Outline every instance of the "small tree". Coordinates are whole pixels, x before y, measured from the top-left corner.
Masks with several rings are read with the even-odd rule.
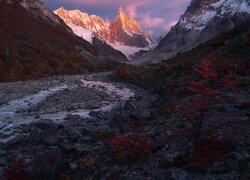
[[[205,116],[208,115],[209,108],[213,105],[223,102],[219,101],[218,100],[223,93],[219,88],[234,89],[238,84],[240,80],[239,78],[236,78],[236,72],[229,69],[231,67],[225,67],[224,70],[220,69],[220,73],[213,65],[213,60],[209,59],[205,59],[201,64],[201,65],[197,67],[193,67],[193,70],[199,74],[203,79],[202,81],[193,81],[187,89],[198,96],[198,97],[190,99],[188,103],[180,108],[182,114],[186,116],[190,121],[192,125],[193,129],[193,136],[196,144],[198,142],[201,134],[203,124],[205,120]]]
[[[192,81],[189,85],[187,89],[193,97],[186,101],[185,105],[178,106],[166,107],[162,107],[162,110],[167,111],[171,111],[174,109],[181,113],[181,115],[185,117],[191,124],[192,128],[192,136],[195,144],[198,144],[201,134],[203,125],[206,120],[207,116],[210,112],[209,111],[210,107],[217,104],[222,103],[221,96],[226,94],[222,92],[222,89],[232,89],[236,88],[240,80],[240,79],[235,76],[237,72],[235,67],[233,68],[230,66],[215,68],[213,60],[209,59],[205,59],[198,67],[192,67],[193,70],[200,75],[199,78],[203,78],[199,81]]]
[[[121,66],[118,70],[118,77],[121,79],[125,78],[127,75],[127,70],[125,66]]]

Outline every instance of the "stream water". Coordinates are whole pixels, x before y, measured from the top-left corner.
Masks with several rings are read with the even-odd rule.
[[[135,96],[134,92],[130,89],[125,87],[121,88],[112,83],[90,80],[86,80],[86,78],[81,80],[81,86],[84,87],[94,89],[97,91],[101,91],[106,93],[111,97],[107,100],[101,102],[101,106],[97,109],[80,109],[69,111],[63,111],[57,112],[50,114],[39,114],[39,118],[35,118],[35,114],[29,113],[22,113],[22,110],[33,107],[39,103],[45,100],[54,94],[67,89],[69,90],[74,88],[74,86],[70,86],[65,84],[61,84],[55,87],[50,88],[46,90],[43,90],[35,94],[31,95],[18,99],[12,100],[0,106],[0,142],[5,142],[12,138],[18,134],[18,126],[24,124],[28,124],[36,121],[40,119],[50,119],[56,122],[64,121],[63,120],[66,116],[70,114],[74,115],[78,115],[82,118],[91,118],[89,114],[93,111],[101,111],[106,112],[123,105],[129,98]]]

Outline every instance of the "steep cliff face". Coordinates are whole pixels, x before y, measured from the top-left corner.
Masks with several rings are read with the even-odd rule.
[[[147,56],[141,57],[136,63],[155,61],[163,59],[165,60],[175,56],[177,53],[181,53],[189,50],[217,36],[246,22],[250,22],[250,2],[247,0],[192,0],[189,6],[186,11],[181,17],[179,21],[175,26],[171,28],[170,32],[162,39],[156,48],[153,53],[147,54]]]
[[[110,24],[110,34],[109,41],[112,42],[119,41],[117,42],[122,42],[126,45],[138,47],[145,47],[152,46],[152,44],[149,44],[154,42],[148,38],[150,37],[145,36],[140,26],[136,20],[130,19],[126,16],[122,8],[120,6],[118,14],[114,22]]]
[[[93,37],[98,38],[105,41],[109,45],[125,54],[129,60],[135,53],[143,50],[144,51],[150,50],[154,48],[155,44],[148,33],[143,32],[139,24],[136,20],[130,18],[125,14],[124,10],[120,6],[117,16],[114,21],[110,23],[95,15],[89,15],[78,10],[68,11],[63,8],[58,9],[53,12],[58,15],[73,31],[74,33],[93,44]]]
[[[33,18],[40,18],[44,20],[53,25],[55,25],[64,26],[69,32],[71,31],[70,28],[67,27],[64,22],[51,11],[40,1],[38,0],[24,0],[20,2],[20,5],[27,11],[31,14]]]

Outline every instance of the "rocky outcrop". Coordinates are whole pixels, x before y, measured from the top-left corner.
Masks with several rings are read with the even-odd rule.
[[[24,1],[20,2],[20,5],[26,9],[27,11],[31,13],[34,18],[41,18],[49,22],[51,21],[51,24],[54,25],[56,24],[60,26],[64,26],[67,30],[67,31],[72,32],[70,28],[68,28],[64,22],[51,11],[40,1],[38,0],[22,0]]]
[[[114,22],[110,24],[110,32],[109,41],[112,42],[119,41],[117,42],[122,42],[126,45],[140,47],[145,47],[152,46],[150,43],[154,44],[153,43],[153,42],[150,38],[145,35],[147,34],[143,32],[140,26],[136,20],[130,19],[126,16],[122,8],[120,6],[118,14]]]

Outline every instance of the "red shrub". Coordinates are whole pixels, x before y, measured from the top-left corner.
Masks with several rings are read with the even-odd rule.
[[[192,92],[203,94],[210,95],[217,95],[221,94],[219,90],[214,89],[210,88],[200,88],[200,89],[193,87],[188,87],[188,90]]]
[[[108,141],[107,140],[108,149],[112,155],[113,153],[118,160],[123,160],[137,156],[146,155],[150,153],[151,147],[151,143],[146,139],[147,137],[147,135],[140,135],[134,134],[126,136],[121,134],[117,134],[117,135]]]
[[[224,87],[234,88],[237,87],[240,81],[240,79],[238,78],[234,78],[234,77],[236,73],[237,72],[233,72],[229,73],[217,80],[217,84]]]
[[[127,70],[125,66],[121,66],[118,70],[118,77],[122,79],[123,77],[124,79],[127,75]]]
[[[184,115],[182,116],[185,116],[189,118],[195,118],[201,116],[201,113],[204,111],[208,110],[209,104],[207,101],[194,98],[193,100],[192,98],[192,101],[181,107],[179,107],[179,111]]]
[[[234,148],[235,144],[236,143],[232,140],[228,140],[218,139],[217,137],[212,136],[205,138],[201,139],[200,143],[192,154],[187,156],[183,158],[186,164],[193,164],[200,165],[206,167],[207,167],[211,166],[214,162],[215,161],[222,158]]]
[[[210,79],[212,80],[217,78],[218,74],[212,69],[212,65],[213,61],[210,59],[205,59],[199,67],[200,68],[197,68],[193,67],[193,70],[197,72],[206,79]]]
[[[24,159],[17,160],[13,160],[12,165],[13,166],[4,171],[4,177],[8,180],[26,180],[33,179],[31,178],[35,175],[28,169],[28,160],[24,158]]]

